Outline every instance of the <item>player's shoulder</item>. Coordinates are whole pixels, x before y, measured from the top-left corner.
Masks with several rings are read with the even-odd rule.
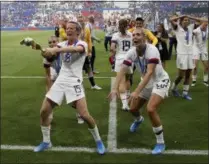
[[[63,42],[59,42],[57,45],[58,47],[62,47],[66,46],[68,41],[61,41]]]
[[[116,32],[114,33],[113,34],[114,37],[119,37],[120,35],[120,33],[118,32]]]
[[[158,57],[156,56],[160,57],[159,51],[158,51],[157,47],[151,44],[147,43],[146,46],[146,51],[147,53],[146,54],[148,58],[153,57]]]
[[[84,41],[80,40],[78,40],[76,44],[77,45],[86,45],[88,44]]]

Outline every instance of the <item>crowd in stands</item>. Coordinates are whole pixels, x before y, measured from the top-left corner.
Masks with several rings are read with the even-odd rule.
[[[59,19],[69,18],[71,15],[75,15],[79,13],[86,15],[90,14],[95,15],[95,20],[101,24],[103,23],[102,18],[103,18],[102,13],[102,8],[112,8],[116,7],[113,2],[95,1],[90,1],[68,2],[64,1],[48,2],[29,2],[25,1],[23,2],[14,1],[10,2],[1,2],[1,27],[28,27],[35,19],[36,23],[36,26],[41,27],[50,27],[54,26]],[[208,7],[208,2],[182,2],[178,1],[174,2],[167,2],[163,1],[159,2],[148,2],[150,1],[145,2],[141,1],[137,2],[133,2],[129,1],[129,6],[127,6],[127,10],[123,11],[119,11],[113,12],[104,18],[106,19],[117,20],[125,15],[129,15],[129,17],[133,17],[140,16],[144,17],[150,12],[154,18],[156,11],[160,11],[159,18],[161,22],[166,18],[176,12],[176,10],[180,10],[185,7]],[[208,13],[201,12],[203,13],[194,14],[192,15],[200,17],[204,16],[208,16]]]

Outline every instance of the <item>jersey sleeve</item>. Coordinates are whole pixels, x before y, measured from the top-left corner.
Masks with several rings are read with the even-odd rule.
[[[82,41],[79,41],[76,46],[80,46],[84,48],[84,52],[82,53],[85,53],[86,56],[88,51],[88,46],[86,42]]]
[[[134,61],[135,61],[137,57],[136,52],[136,48],[134,47],[132,48],[127,52],[123,62],[123,64],[127,66],[131,66]]]
[[[88,28],[85,28],[85,42],[87,43],[88,49],[88,53],[92,52],[92,43],[90,31]]]
[[[156,47],[152,47],[152,50],[151,48],[147,54],[147,58],[148,64],[159,64],[160,62],[160,55],[158,49]]]

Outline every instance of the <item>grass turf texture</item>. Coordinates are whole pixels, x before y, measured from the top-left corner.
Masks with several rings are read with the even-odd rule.
[[[39,122],[39,110],[44,97],[45,87],[45,79],[1,79],[1,144],[14,145],[37,145],[42,139]],[[208,90],[202,83],[202,66],[200,66],[198,81],[196,88],[191,87],[190,91],[193,101],[187,101],[180,98],[175,98],[171,96],[160,106],[159,111],[163,124],[167,149],[185,149],[208,150]],[[194,156],[166,155],[155,157],[150,155],[136,154],[107,154],[103,157],[99,156],[95,153],[57,152],[46,152],[37,154],[29,151],[17,151],[1,150],[2,155],[1,162],[4,163],[97,163],[196,163],[207,163],[209,157],[205,156]],[[35,39],[38,43],[47,45],[47,40],[49,36],[53,35],[53,31],[37,31],[33,32],[21,31],[16,32],[2,32],[1,39],[1,76],[44,76],[44,71],[42,65],[42,58],[39,51],[35,51],[30,48],[19,45],[19,41],[25,37],[29,36]],[[86,125],[78,125],[75,116],[75,110],[66,105],[63,105],[55,109],[54,119],[54,123],[52,127],[52,141],[54,145],[65,146],[77,146],[94,148],[95,144],[88,130]],[[118,148],[146,148],[151,149],[155,143],[155,137],[152,131],[151,124],[144,108],[143,113],[145,120],[136,133],[130,135],[129,128],[133,120],[132,116],[128,113],[121,111],[121,105],[119,101],[117,113],[117,142]],[[103,142],[107,145],[108,126],[109,104],[106,98],[110,90],[110,79],[95,79],[97,84],[104,89],[101,91],[91,91],[89,82],[85,78],[84,83],[86,91],[88,106],[90,112],[95,118],[98,124]],[[101,74],[94,76],[115,76],[110,71],[108,60],[109,53],[105,52],[103,44],[96,44],[96,52],[97,56],[95,66]],[[167,62],[167,67],[166,69],[169,74],[172,81],[174,80],[177,71],[174,58]],[[134,79],[134,88],[139,78],[136,71]],[[101,31],[98,35],[102,39],[104,35]]]

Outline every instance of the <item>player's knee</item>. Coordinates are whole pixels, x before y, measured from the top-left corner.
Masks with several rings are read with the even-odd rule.
[[[148,114],[154,113],[156,110],[156,109],[155,105],[149,104],[147,106],[147,110]]]
[[[80,117],[85,120],[88,120],[89,116],[90,116],[88,112],[86,111],[84,111],[80,113]]]

